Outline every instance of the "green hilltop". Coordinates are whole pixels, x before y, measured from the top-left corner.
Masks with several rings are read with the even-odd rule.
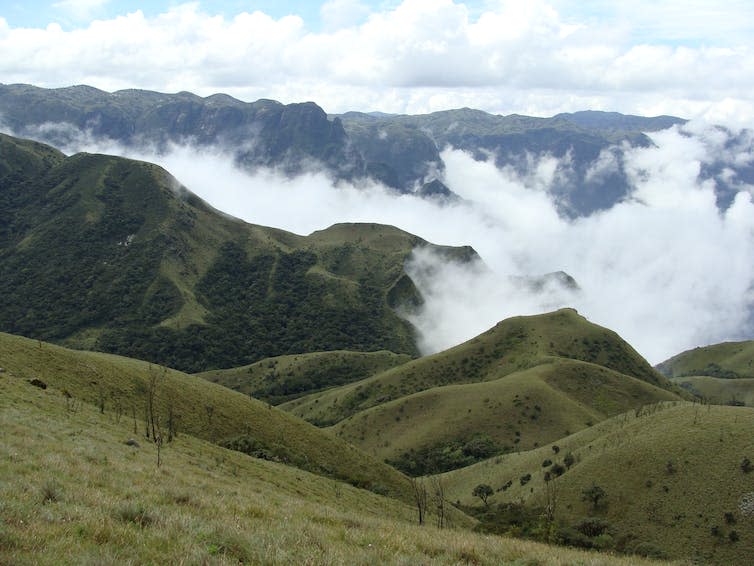
[[[304,236],[242,222],[213,210],[156,165],[103,155],[79,154],[69,157],[41,144],[0,134],[0,330],[75,347],[128,355],[192,372],[246,365],[270,356],[328,350],[388,351],[417,356],[412,327],[391,308],[404,301],[415,303],[421,299],[402,266],[414,247],[431,245],[397,228],[372,224],[342,224]],[[476,256],[471,248],[436,248],[457,259]]]
[[[481,335],[447,351],[417,359],[362,380],[284,403],[281,408],[321,426],[335,425],[332,431],[381,459],[386,459],[406,472],[416,475],[463,466],[495,453],[530,449],[590,426],[603,419],[644,404],[679,398],[678,390],[614,332],[591,323],[569,308],[547,314],[507,319]]]

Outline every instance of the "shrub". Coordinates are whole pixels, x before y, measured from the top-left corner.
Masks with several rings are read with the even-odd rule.
[[[542,463],[542,467],[548,467],[552,465],[552,460],[548,459],[545,459]]]
[[[754,471],[754,466],[748,457],[744,457],[744,458],[741,462],[740,466],[743,473],[750,473],[753,469]]]
[[[570,452],[568,452],[565,456],[563,462],[566,467],[569,468],[575,463],[575,459],[574,455]]]
[[[609,523],[603,519],[596,517],[590,517],[583,519],[573,527],[578,531],[588,537],[596,537],[605,533],[609,528]]]
[[[592,505],[593,509],[597,509],[599,507],[604,504],[604,501],[607,495],[603,488],[593,483],[589,488],[584,489],[582,492],[582,500],[590,502]]]
[[[531,474],[528,473],[520,477],[520,482],[521,486],[526,485],[531,479]]]
[[[729,540],[732,542],[737,542],[739,539],[740,538],[738,533],[734,530],[729,533]]]
[[[133,523],[143,528],[154,523],[155,519],[154,515],[147,510],[145,508],[142,504],[136,503],[128,503],[116,509],[115,516],[118,520],[127,523]]]
[[[53,479],[45,482],[40,489],[41,501],[43,505],[45,504],[59,501],[62,497],[62,491],[60,486],[57,481]]]

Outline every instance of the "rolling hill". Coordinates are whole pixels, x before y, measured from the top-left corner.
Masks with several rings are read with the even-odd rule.
[[[342,224],[304,236],[242,222],[213,210],[160,168],[152,164],[103,155],[79,154],[69,157],[41,144],[0,134],[0,330],[80,348],[94,349],[131,356],[189,371],[236,367],[277,355],[339,349],[366,351],[386,350],[416,356],[413,328],[396,314],[392,306],[422,300],[402,266],[413,249],[430,244],[396,228],[371,224]],[[477,256],[471,248],[437,248],[440,252],[463,261]]]
[[[282,356],[265,359],[250,365],[231,369],[203,372],[195,375],[202,378],[276,405],[321,390],[360,380],[411,360],[409,356],[385,351],[371,352],[332,351]]]
[[[657,370],[669,377],[706,376],[727,379],[754,378],[754,341],[743,341],[741,342],[728,342],[691,349],[675,356],[657,365]]]
[[[355,485],[410,500],[408,481],[388,466],[372,459],[352,446],[321,430],[265,403],[196,377],[150,363],[108,354],[71,350],[40,341],[0,333],[0,362],[4,378],[25,382],[36,380],[56,391],[56,402],[73,410],[82,402],[96,406],[102,414],[119,422],[127,433],[137,438],[147,435],[153,439],[160,435],[165,439],[187,435],[349,482]]]
[[[358,382],[284,403],[280,407],[321,426],[333,426],[334,432],[377,457],[387,459],[402,470],[416,475],[463,466],[492,454],[532,448],[560,438],[627,409],[662,400],[680,399],[674,387],[614,332],[590,323],[570,308],[547,314],[507,319],[476,338],[441,353],[417,359]]]
[[[501,456],[441,475],[450,499],[477,508],[485,531],[535,536],[536,522],[548,514],[553,520],[546,536],[569,544],[687,560],[707,564],[748,564],[754,539],[754,469],[751,462],[754,457],[753,408],[725,407],[678,402],[666,402],[629,412],[532,451]],[[471,493],[478,484],[490,485],[492,491],[487,508]]]
[[[184,434],[163,449],[163,463],[157,468],[154,445],[129,446],[123,443],[132,433],[131,422],[115,420],[111,410],[102,415],[95,404],[81,403],[71,411],[56,388],[40,389],[6,371],[0,372],[0,496],[3,518],[0,524],[0,562],[5,564],[168,563],[179,561],[210,564],[283,564],[326,563],[336,565],[397,564],[445,564],[472,563],[482,565],[534,563],[557,566],[570,564],[630,566],[656,563],[555,547],[531,542],[468,532],[459,520],[451,530],[416,524],[414,509],[402,503],[297,469],[233,452]]]

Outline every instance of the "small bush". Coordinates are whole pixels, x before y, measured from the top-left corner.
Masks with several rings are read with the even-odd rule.
[[[566,467],[569,468],[575,463],[575,459],[574,455],[570,452],[568,452],[565,456],[563,462]]]
[[[742,472],[747,474],[754,470],[754,466],[748,457],[744,457],[740,465]]]
[[[606,520],[596,517],[589,517],[582,520],[577,524],[574,527],[577,531],[591,538],[604,534],[608,530],[610,525]]]
[[[548,459],[545,459],[542,463],[542,467],[548,467],[552,465],[552,460]]]
[[[42,505],[46,504],[56,502],[62,499],[62,490],[59,484],[56,480],[47,480],[42,486],[40,490],[41,500]]]
[[[531,474],[528,473],[520,477],[520,485],[523,486],[527,484],[531,479]]]
[[[729,540],[732,542],[737,542],[740,538],[739,533],[738,535],[737,531],[734,530],[729,533]]]
[[[118,508],[115,513],[115,517],[119,520],[126,523],[133,523],[143,528],[152,524],[155,522],[155,518],[153,514],[146,510],[142,504],[134,503],[128,503]]]

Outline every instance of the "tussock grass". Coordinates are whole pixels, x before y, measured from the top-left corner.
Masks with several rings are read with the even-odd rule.
[[[164,450],[164,464],[157,469],[154,446],[148,443],[136,448],[123,443],[130,435],[129,425],[99,412],[98,407],[84,402],[75,413],[66,409],[55,389],[40,390],[6,373],[0,377],[0,564],[321,564],[344,565],[391,564],[541,564],[626,565],[650,562],[576,551],[450,529],[413,525],[414,509],[403,503],[293,468],[247,457],[184,434]],[[42,504],[38,489],[53,478],[66,496]]]

